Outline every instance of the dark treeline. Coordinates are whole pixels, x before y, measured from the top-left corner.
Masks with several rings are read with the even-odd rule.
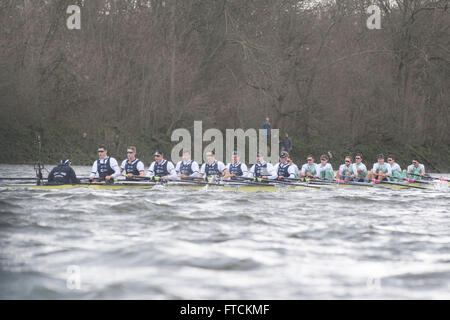
[[[280,128],[280,133],[288,132],[294,143],[294,160],[301,163],[309,152],[317,156],[330,151],[334,155],[333,164],[341,162],[344,155],[361,151],[369,163],[375,162],[374,155],[380,152],[393,153],[405,165],[414,154],[432,170],[450,170],[450,92],[450,12],[448,0],[342,0],[334,1],[248,0],[1,0],[0,5],[0,148],[0,162],[30,162],[33,158],[35,133],[40,133],[43,137],[45,160],[52,161],[64,155],[79,163],[88,163],[96,157],[95,149],[99,143],[107,144],[112,154],[124,157],[127,144],[135,144],[147,163],[155,146],[171,150],[170,134],[174,129],[183,127],[192,130],[194,120],[203,120],[203,128],[260,128],[265,117],[270,116],[272,128]],[[81,30],[70,30],[66,27],[67,7],[75,4],[81,6]],[[366,11],[370,4],[377,4],[381,10],[381,30],[369,30],[365,24],[369,15]]]

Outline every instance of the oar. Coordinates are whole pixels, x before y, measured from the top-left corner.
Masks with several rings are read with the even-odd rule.
[[[419,175],[415,174],[408,174],[410,175],[419,177],[427,179],[443,181],[450,181],[446,178],[441,177],[439,178],[430,176],[429,174],[425,174],[423,177]],[[416,179],[415,182],[418,182]]]

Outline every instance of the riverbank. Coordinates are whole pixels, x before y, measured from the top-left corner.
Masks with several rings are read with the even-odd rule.
[[[61,124],[43,127],[36,127],[30,126],[19,128],[14,126],[7,128],[3,126],[0,132],[3,138],[0,142],[0,148],[6,152],[0,153],[0,163],[11,164],[33,164],[37,158],[37,150],[36,135],[40,134],[42,143],[41,156],[41,161],[45,163],[56,163],[63,157],[70,158],[73,164],[80,165],[91,165],[97,156],[96,151],[98,145],[104,143],[108,148],[109,154],[121,160],[126,157],[125,150],[128,145],[133,145],[137,147],[139,157],[147,166],[153,159],[152,154],[156,148],[162,148],[168,154],[175,143],[171,143],[169,137],[156,139],[145,134],[134,134],[116,129],[106,127],[88,132],[84,132],[73,127],[68,124]],[[403,169],[410,164],[413,157],[418,157],[419,161],[425,165],[428,171],[437,173],[450,172],[450,145],[427,145],[393,142],[379,142],[375,141],[368,143],[323,140],[313,137],[309,143],[303,142],[301,137],[292,136],[293,148],[292,154],[294,161],[297,165],[303,164],[308,154],[314,154],[317,163],[321,154],[331,155],[330,162],[336,170],[347,154],[353,156],[358,152],[362,153],[366,165],[371,166],[376,160],[376,154],[383,153],[386,157],[392,154]]]

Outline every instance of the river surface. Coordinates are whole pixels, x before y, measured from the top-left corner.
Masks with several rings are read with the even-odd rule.
[[[373,188],[345,188],[327,191],[313,189],[282,192],[235,193],[218,190],[173,190],[157,189],[99,190],[83,188],[59,190],[24,190],[0,187],[0,299],[312,299],[450,299],[450,190],[392,190]],[[34,173],[30,166],[0,165],[0,177],[13,176],[33,177]],[[90,167],[74,167],[79,176],[88,176]]]

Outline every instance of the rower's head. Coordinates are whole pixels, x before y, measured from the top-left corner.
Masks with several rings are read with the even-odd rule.
[[[71,165],[71,161],[69,159],[65,158],[63,158],[62,160],[61,158],[60,165],[64,165],[69,166]]]
[[[212,164],[215,160],[215,151],[213,150],[206,153],[206,159],[208,164]]]
[[[107,154],[107,150],[105,146],[104,145],[100,145],[102,146],[99,146],[97,151],[98,153],[99,158],[102,159],[106,158]]]
[[[352,157],[348,156],[346,156],[345,159],[345,165],[349,166],[352,162]]]
[[[359,152],[358,155],[357,153],[355,157],[355,161],[358,165],[359,164],[362,162],[362,156]]]
[[[264,155],[262,153],[258,152],[256,158],[257,162],[259,163],[263,163],[264,161]]]
[[[281,153],[279,157],[280,158],[280,162],[284,164],[287,163],[287,159],[289,156],[290,155],[286,152],[285,151],[281,152]]]
[[[127,156],[128,160],[133,161],[135,160],[136,152],[136,148],[133,146],[128,146],[127,149]]]
[[[163,156],[164,156],[163,152],[160,150],[156,150],[154,154],[154,158],[156,162],[159,162],[163,160]]]
[[[379,154],[377,157],[378,163],[380,164],[384,164],[384,156],[383,154]]]
[[[327,163],[329,158],[328,157],[328,156],[324,154],[320,156],[320,158],[321,164],[325,164]]]
[[[235,164],[239,162],[240,157],[238,153],[238,151],[233,151],[232,158],[232,162],[235,163]]]
[[[395,159],[394,156],[390,155],[389,155],[387,159],[388,163],[390,164],[394,164],[395,163]]]
[[[419,166],[419,162],[417,158],[413,158],[412,160],[412,164],[415,165],[413,166],[417,168]]]
[[[190,151],[184,151],[183,153],[182,160],[185,162],[187,162],[191,160],[191,155]]]
[[[289,156],[286,158],[286,162],[289,164],[292,164],[293,162],[293,158],[292,160],[291,156]]]
[[[314,159],[313,155],[308,155],[307,158],[307,160],[306,158],[308,164],[311,165],[314,163]]]

